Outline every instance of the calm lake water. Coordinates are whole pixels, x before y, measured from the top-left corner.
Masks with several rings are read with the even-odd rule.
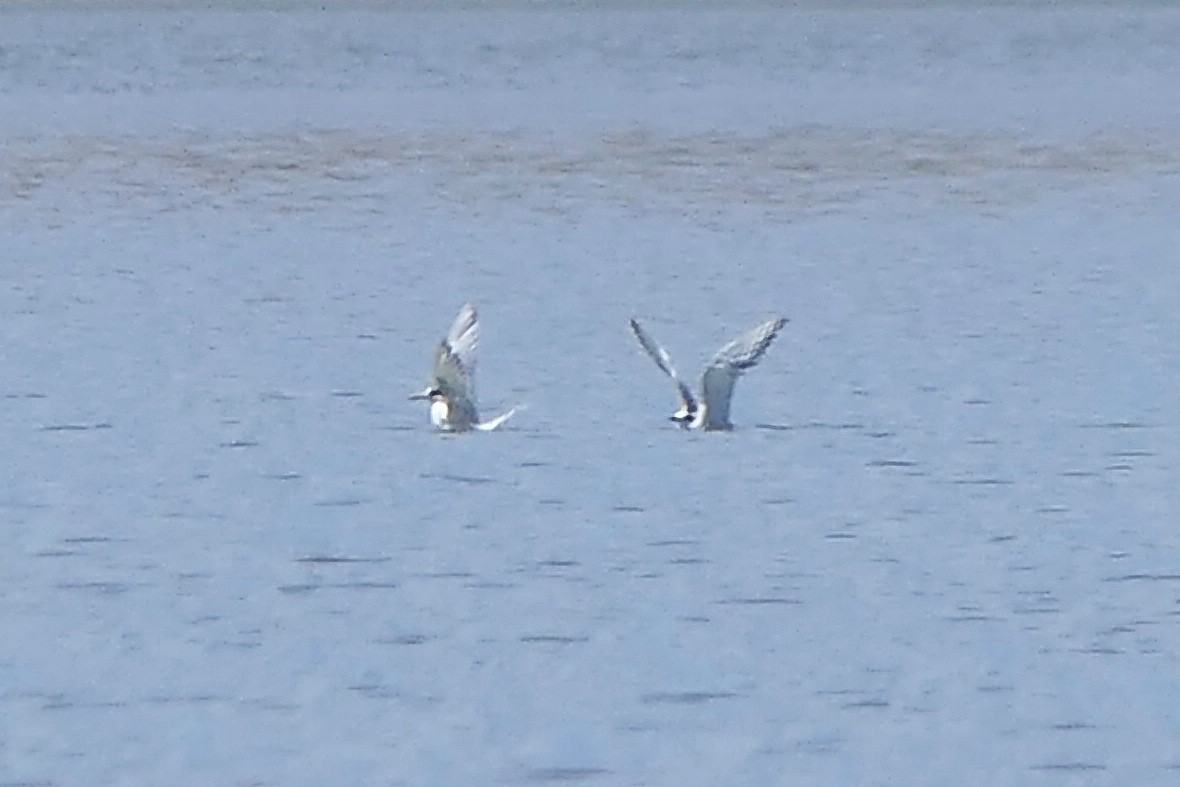
[[[435,7],[294,4],[154,7],[11,3],[0,6],[0,434],[5,450],[0,491],[0,784],[453,785],[500,784],[1130,785],[1170,783],[1180,771],[1180,419],[1180,264],[1180,12],[1164,6],[712,5]],[[628,335],[627,318],[638,314],[691,378],[725,341],[776,313],[791,323],[736,391],[733,434],[683,434],[668,424],[675,392]],[[442,437],[410,395],[425,383],[434,346],[465,299],[481,308],[480,401],[487,413],[525,405],[503,431]]]

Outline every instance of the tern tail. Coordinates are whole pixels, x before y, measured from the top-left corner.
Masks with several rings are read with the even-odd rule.
[[[475,424],[473,427],[481,431],[490,431],[494,430],[510,419],[514,415],[518,408],[514,407],[508,411],[492,419]]]

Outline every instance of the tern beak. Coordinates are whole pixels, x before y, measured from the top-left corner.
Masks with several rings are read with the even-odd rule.
[[[428,388],[427,390],[412,395],[407,398],[410,400],[426,400],[430,398],[430,392]]]

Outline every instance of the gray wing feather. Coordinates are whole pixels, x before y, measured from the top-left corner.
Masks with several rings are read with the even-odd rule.
[[[452,417],[462,416],[472,423],[478,422],[474,381],[475,351],[478,344],[478,320],[476,311],[471,304],[465,304],[457,316],[446,338],[436,349],[434,361],[434,385],[447,396],[453,408],[457,410]]]
[[[721,429],[731,428],[729,414],[734,385],[740,376],[759,362],[776,336],[786,323],[784,318],[774,318],[758,326],[749,332],[722,347],[710,362],[703,373],[701,383],[702,393],[706,406],[706,428]]]
[[[629,323],[633,333],[641,346],[663,372],[676,384],[680,396],[687,409],[691,411],[696,409],[696,402],[690,390],[680,378],[672,365],[670,357],[666,350],[656,342],[642,327],[636,319],[632,318]]]
[[[460,310],[446,338],[446,342],[453,353],[466,370],[469,377],[474,377],[475,359],[475,354],[478,344],[478,316],[473,304],[467,303]]]
[[[467,368],[444,340],[436,349],[435,356],[433,380],[436,387],[449,397],[460,396],[467,398],[471,398],[473,386]]]
[[[743,372],[759,362],[774,339],[786,323],[785,319],[780,317],[769,320],[722,347],[710,362],[709,367],[727,366]]]

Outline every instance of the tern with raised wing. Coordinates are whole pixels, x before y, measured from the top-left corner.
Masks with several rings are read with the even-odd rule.
[[[468,303],[461,308],[449,332],[435,350],[432,380],[424,391],[411,396],[410,400],[426,400],[430,402],[430,415],[432,423],[442,431],[463,432],[471,430],[491,431],[503,424],[515,413],[515,408],[488,421],[481,422],[478,415],[474,383],[475,353],[478,343],[478,317],[474,306]]]
[[[681,408],[669,418],[682,428],[701,429],[707,431],[727,431],[733,428],[729,415],[734,386],[740,376],[758,363],[787,320],[777,317],[765,322],[721,348],[707,365],[701,377],[699,399],[695,397],[677,373],[666,350],[652,339],[635,318],[630,319],[630,327],[640,345],[656,364],[676,384],[681,401]]]

